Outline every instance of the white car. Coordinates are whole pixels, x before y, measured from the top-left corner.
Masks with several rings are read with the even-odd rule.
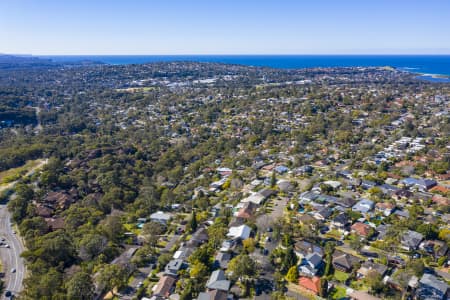
[[[11,273],[15,273],[16,271],[15,267],[14,269],[13,267],[11,270]]]

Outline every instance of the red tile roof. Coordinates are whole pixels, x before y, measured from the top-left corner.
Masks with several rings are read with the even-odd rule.
[[[320,278],[316,276],[312,278],[304,277],[300,277],[299,280],[299,285],[304,288],[316,294],[319,294],[321,286],[320,279]]]
[[[351,229],[357,233],[358,234],[363,236],[367,236],[370,234],[371,228],[369,225],[359,222],[357,222],[351,226]]]

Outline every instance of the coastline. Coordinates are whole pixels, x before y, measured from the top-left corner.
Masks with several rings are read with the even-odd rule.
[[[395,70],[407,73],[415,74],[416,76],[413,78],[420,80],[428,81],[431,82],[446,83],[450,83],[450,75],[445,74],[429,73],[420,72],[414,71],[412,70],[417,70],[420,68],[403,67],[399,67],[401,68],[394,68]]]

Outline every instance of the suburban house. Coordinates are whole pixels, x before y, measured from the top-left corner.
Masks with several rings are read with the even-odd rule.
[[[321,281],[319,277],[315,276],[313,278],[305,277],[300,277],[299,280],[299,286],[304,289],[308,291],[313,293],[313,294],[317,295],[320,293],[321,285]]]
[[[346,197],[342,198],[336,198],[338,199],[334,203],[344,208],[349,208],[353,207],[356,203],[356,200],[355,200],[351,198]]]
[[[449,286],[446,282],[440,280],[435,276],[431,274],[424,274],[419,282],[419,287],[416,292],[416,296],[420,299],[435,300],[440,300],[447,299]]]
[[[227,300],[228,298],[228,293],[223,291],[217,290],[213,290],[206,292],[202,292],[198,294],[197,300]]]
[[[334,268],[340,271],[344,272],[349,273],[358,262],[359,264],[359,258],[356,257],[352,255],[339,251],[335,251],[333,255],[332,262]]]
[[[216,256],[215,255],[214,266],[222,269],[226,269],[230,260],[231,260],[231,254],[226,252],[218,252]]]
[[[251,232],[251,228],[249,226],[245,225],[241,225],[241,226],[234,227],[230,227],[229,230],[228,234],[227,232],[227,237],[229,237],[233,239],[239,239],[244,240],[250,237]]]
[[[192,248],[184,247],[186,246],[182,246],[174,253],[173,258],[174,259],[178,259],[185,260],[192,254],[194,250]]]
[[[161,211],[159,211],[150,215],[150,220],[154,222],[158,222],[165,225],[171,220],[172,216],[171,214],[165,213]]]
[[[381,264],[375,263],[371,261],[366,261],[364,262],[363,262],[360,268],[357,272],[358,277],[362,278],[366,276],[371,272],[375,272],[381,276],[382,278],[388,269],[387,266]]]
[[[383,213],[383,215],[388,216],[395,210],[395,206],[393,203],[387,202],[380,202],[375,205],[375,210],[378,212]]]
[[[400,183],[407,187],[416,187],[420,190],[428,190],[432,188],[437,185],[437,182],[435,180],[429,179],[412,178],[410,177],[408,178],[406,178],[400,181]]]
[[[416,250],[422,241],[423,239],[423,235],[417,232],[409,230],[407,230],[401,237],[401,247],[407,251],[411,251]]]
[[[384,240],[391,225],[390,225],[381,224],[376,227],[376,231],[378,234],[377,239],[382,241]]]
[[[236,244],[234,240],[226,240],[222,242],[221,247],[219,250],[221,252],[226,252],[231,251]]]
[[[351,227],[351,231],[359,236],[365,237],[366,238],[370,237],[373,233],[373,228],[368,225],[364,223],[359,222],[355,222]]]
[[[315,218],[322,221],[326,220],[332,214],[332,210],[330,208],[326,207],[318,211],[314,214],[314,218]]]
[[[370,200],[366,199],[362,199],[356,203],[352,208],[352,212],[353,211],[359,212],[364,214],[370,212],[374,207],[374,202]]]
[[[347,229],[350,223],[350,219],[346,213],[341,213],[332,219],[331,224],[330,224],[332,228],[337,229],[343,231]]]
[[[266,198],[260,193],[256,192],[245,198],[241,200],[242,203],[249,202],[251,202],[257,205],[259,205],[263,204],[263,203]]]
[[[238,218],[247,219],[251,219],[249,218],[253,217],[255,210],[256,212],[257,205],[252,202],[245,202],[241,204],[243,205],[242,206],[236,214],[235,216]]]
[[[192,234],[191,239],[187,242],[187,246],[191,248],[196,248],[209,240],[209,237],[207,231],[204,227],[200,227]]]
[[[429,240],[422,242],[419,247],[421,250],[425,251],[429,254],[433,255],[435,258],[439,258],[446,255],[448,251],[448,245],[444,241],[436,240]]]
[[[283,165],[278,165],[280,166],[275,167],[275,171],[280,174],[283,174],[289,171],[289,168]]]
[[[185,267],[184,261],[181,259],[173,259],[166,265],[164,273],[171,276],[176,277],[178,276],[178,272]]]
[[[298,266],[298,270],[301,275],[312,277],[316,275],[317,275],[323,264],[322,258],[319,254],[315,253],[311,253],[307,255],[306,255],[302,261],[302,263]]]
[[[158,297],[164,298],[168,298],[173,291],[175,286],[174,285],[176,281],[175,277],[165,275],[160,278],[160,279],[157,284],[156,284],[152,290],[153,292],[153,296]]]
[[[229,290],[230,286],[230,281],[226,279],[224,271],[219,269],[212,272],[212,273],[206,284],[206,288],[209,290],[218,290],[227,292]]]
[[[314,253],[318,254],[322,259],[324,255],[324,253],[323,248],[317,245],[311,243],[307,241],[302,240],[297,242],[296,242],[294,246],[294,249],[297,255],[298,256],[302,257],[302,258]]]
[[[382,300],[379,298],[374,296],[369,294],[369,293],[362,291],[355,290],[349,294],[350,298],[350,299],[355,300]]]

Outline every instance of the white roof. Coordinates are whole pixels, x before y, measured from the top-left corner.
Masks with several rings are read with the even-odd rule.
[[[180,257],[183,253],[184,252],[179,250],[175,252],[173,256],[174,259],[179,259]]]
[[[259,193],[255,193],[245,198],[240,201],[244,203],[247,202],[251,202],[255,204],[260,205],[263,201],[266,198],[261,194]]]
[[[163,220],[170,220],[171,218],[171,214],[165,213],[161,211],[158,211],[158,212],[151,214],[150,219]]]
[[[249,226],[245,225],[241,225],[241,226],[234,227],[230,227],[227,236],[235,239],[237,238],[246,239],[250,237],[251,229]]]
[[[325,181],[324,184],[326,184],[336,189],[337,187],[338,189],[341,185],[342,184],[338,181],[328,180],[329,181]]]

